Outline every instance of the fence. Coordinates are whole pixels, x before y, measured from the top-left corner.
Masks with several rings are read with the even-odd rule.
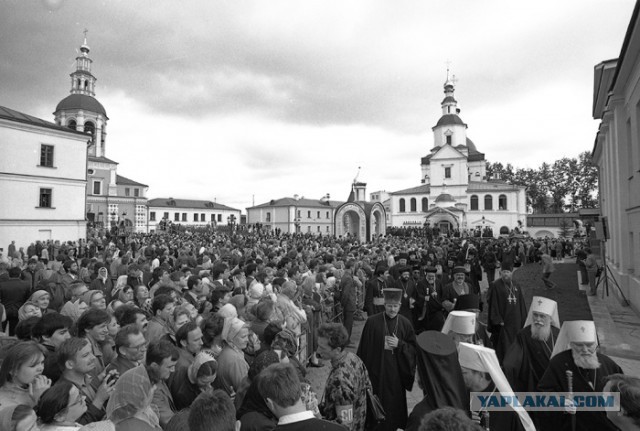
[[[299,361],[303,364],[307,364],[314,352],[309,346],[313,345],[317,328],[313,319],[308,319],[307,324],[298,338],[298,350],[296,356]],[[333,296],[329,297],[325,297],[322,302],[321,323],[332,322],[343,323],[342,317],[343,313],[339,302],[334,301]],[[356,316],[363,316],[365,288],[363,281],[362,286],[356,286]],[[340,284],[337,282],[336,287]]]

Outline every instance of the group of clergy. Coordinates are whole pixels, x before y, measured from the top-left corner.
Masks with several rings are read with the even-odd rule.
[[[369,372],[374,390],[387,410],[386,420],[377,424],[374,430],[417,430],[423,417],[431,411],[448,406],[468,411],[473,419],[487,430],[618,430],[603,411],[582,411],[569,405],[563,411],[545,412],[528,412],[519,406],[510,411],[470,411],[470,392],[480,392],[507,395],[517,392],[603,392],[609,375],[622,373],[621,368],[610,358],[599,352],[595,325],[593,321],[566,321],[560,326],[556,301],[543,297],[534,297],[524,322],[511,337],[512,341],[502,347],[502,355],[490,347],[486,327],[478,321],[479,311],[474,297],[459,297],[456,302],[462,305],[449,312],[441,331],[426,330],[416,335],[409,320],[399,313],[404,293],[401,289],[384,289],[385,311],[370,317],[365,324],[358,351]],[[412,388],[416,366],[424,398],[413,410],[407,419],[406,391]],[[500,293],[507,307],[519,307],[524,300],[521,292],[515,291],[507,285],[506,295]]]

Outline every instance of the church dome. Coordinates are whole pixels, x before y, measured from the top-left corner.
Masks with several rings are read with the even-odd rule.
[[[80,109],[101,114],[107,117],[106,111],[102,104],[93,97],[82,94],[71,94],[58,103],[55,112],[71,109]]]
[[[466,145],[467,147],[470,152],[476,152],[478,151],[474,143],[468,138],[466,138]]]
[[[436,203],[443,202],[455,202],[455,199],[450,194],[442,193],[437,197],[435,201]]]
[[[454,114],[444,114],[438,121],[435,127],[450,125],[461,125],[466,126],[466,125],[458,115]]]

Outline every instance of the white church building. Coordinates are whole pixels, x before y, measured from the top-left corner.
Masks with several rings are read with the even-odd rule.
[[[444,87],[445,99],[441,102],[442,116],[432,129],[434,136],[434,146],[426,156],[421,158],[421,179],[420,184],[410,188],[389,193],[389,213],[390,225],[396,227],[421,227],[426,225],[439,228],[441,233],[457,229],[463,230],[490,227],[495,236],[509,232],[515,228],[526,229],[527,208],[526,204],[525,187],[511,185],[501,180],[487,178],[485,155],[477,150],[476,146],[467,136],[467,124],[461,119],[454,94],[454,81],[448,77]]]

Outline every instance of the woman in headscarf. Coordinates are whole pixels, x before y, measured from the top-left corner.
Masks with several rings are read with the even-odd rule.
[[[102,264],[96,265],[97,270],[95,279],[90,283],[89,289],[94,290],[98,290],[102,292],[109,301],[116,295],[113,292],[113,283],[109,275],[108,270],[106,265]]]
[[[225,320],[222,332],[223,346],[222,352],[218,358],[218,377],[216,381],[216,386],[224,390],[231,396],[240,386],[243,380],[248,374],[249,366],[245,359],[243,350],[247,347],[249,331],[246,323],[239,319],[231,317]]]
[[[118,291],[117,298],[125,304],[130,305],[134,305],[134,290],[132,286],[126,285],[122,288],[122,289]]]
[[[150,381],[148,372],[144,366],[139,366],[125,372],[118,380],[108,402],[106,410],[107,418],[114,423],[117,431],[162,431],[160,425],[158,416],[151,407],[151,402],[156,388],[155,384]]]
[[[0,430],[5,431],[39,431],[40,429],[37,425],[37,417],[35,411],[27,405],[12,405],[0,407]]]
[[[47,291],[43,290],[36,290],[31,296],[28,301],[37,304],[40,309],[42,315],[54,310],[49,309],[50,299],[50,295]]]
[[[18,313],[18,320],[21,321],[25,320],[30,317],[42,317],[41,311],[38,305],[33,302],[27,301],[19,308]]]
[[[177,411],[189,407],[201,392],[212,391],[212,384],[216,377],[217,367],[217,363],[213,356],[206,352],[201,351],[196,355],[193,363],[186,368],[183,367],[176,370],[172,380],[176,383],[172,387],[172,397]]]
[[[106,310],[107,304],[105,296],[101,291],[97,290],[89,290],[82,295],[82,301],[86,303],[89,308],[94,308],[104,310]]]

